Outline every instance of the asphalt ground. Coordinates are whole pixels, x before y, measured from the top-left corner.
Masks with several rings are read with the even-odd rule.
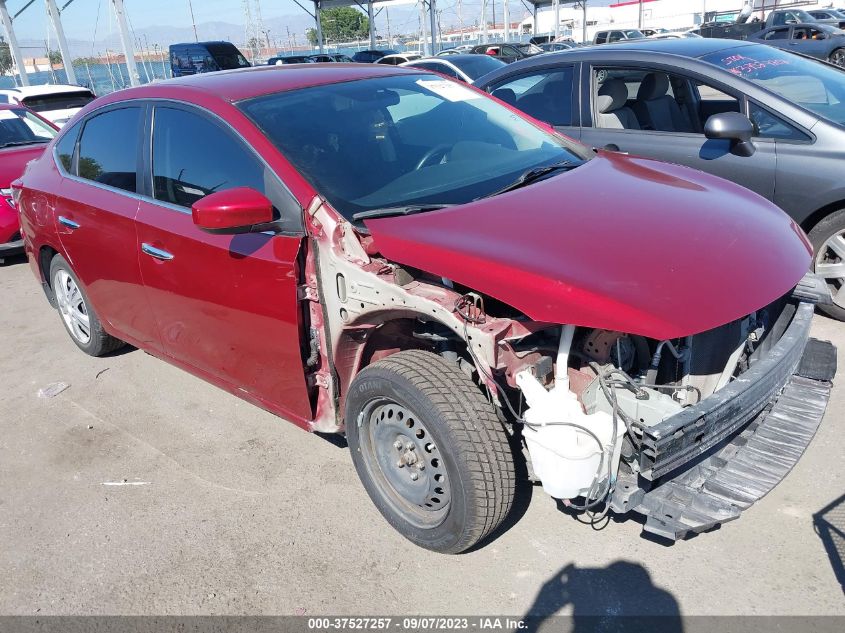
[[[86,356],[73,345],[23,259],[13,259],[0,269],[0,615],[103,614],[309,614],[513,614],[702,614],[845,615],[842,535],[845,531],[845,375],[839,370],[826,416],[809,449],[786,480],[735,522],[670,547],[642,537],[639,522],[627,519],[597,531],[562,512],[540,489],[522,486],[513,518],[494,540],[466,555],[443,556],[414,547],[388,526],[365,495],[346,449],[302,430],[136,349],[99,360]],[[812,333],[845,349],[845,325],[817,315]],[[38,397],[38,390],[57,381],[71,385],[55,397]]]

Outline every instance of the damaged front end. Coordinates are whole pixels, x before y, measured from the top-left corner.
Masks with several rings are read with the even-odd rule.
[[[770,491],[789,472],[811,440],[823,416],[836,366],[836,354],[832,344],[808,338],[814,306],[807,295],[791,294],[742,319],[694,336],[660,341],[609,331],[563,328],[557,363],[568,362],[566,377],[556,376],[556,386],[538,393],[536,377],[527,372],[516,377],[530,406],[523,416],[527,426],[523,432],[537,475],[547,492],[580,510],[607,507],[617,513],[635,512],[646,516],[645,532],[675,540],[737,518],[741,512]],[[576,497],[586,500],[583,505],[569,500]]]
[[[336,216],[322,201],[316,198],[308,212],[311,236],[303,299],[307,301],[311,336],[308,357],[315,410],[313,431],[343,431],[343,402],[352,380],[363,368],[401,350],[420,349],[433,352],[456,364],[485,394],[524,445],[530,473],[549,494],[574,509],[646,515],[645,531],[674,540],[730,520],[774,487],[794,465],[810,441],[824,412],[836,363],[835,348],[808,336],[815,303],[827,300],[824,289],[807,276],[784,295],[759,310],[696,334],[664,339],[606,329],[560,325],[533,319],[511,305],[451,279],[384,257],[379,241]]]

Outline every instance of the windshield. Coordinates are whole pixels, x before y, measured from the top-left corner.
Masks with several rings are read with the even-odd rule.
[[[57,131],[27,110],[21,109],[0,109],[0,148],[5,147],[49,142],[57,133]]]
[[[452,62],[457,66],[468,76],[474,80],[505,65],[505,62],[488,55],[468,55],[457,61]]]
[[[845,126],[845,72],[835,67],[765,45],[756,45],[726,50],[706,55],[700,58],[771,91],[834,123]]]
[[[250,67],[251,65],[234,45],[208,44],[206,47],[221,71],[224,70]]]
[[[37,112],[51,111],[78,108],[82,108],[90,102],[94,100],[95,96],[89,90],[78,90],[80,91],[67,92],[52,94],[30,96],[22,99],[21,102],[29,108]]]
[[[514,46],[523,53],[527,55],[533,55],[538,54],[544,52],[541,48],[534,44],[530,43],[524,44],[515,44]]]
[[[771,24],[776,25],[780,25],[790,23],[811,23],[816,21],[816,19],[806,11],[798,9],[794,9],[786,11],[782,11],[775,14]]]
[[[325,85],[258,97],[237,104],[311,183],[345,218],[369,210],[406,205],[461,204],[494,193],[512,182],[528,169],[565,161],[579,162],[587,157],[587,152],[540,128],[491,99],[459,83],[425,74],[392,76]]]

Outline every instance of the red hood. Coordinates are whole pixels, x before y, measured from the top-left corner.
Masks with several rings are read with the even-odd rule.
[[[679,166],[603,152],[581,167],[522,189],[452,208],[415,215],[366,221],[378,249],[387,259],[445,277],[505,302],[537,321],[572,324],[639,334],[663,340],[693,334],[725,324],[762,307],[789,291],[809,268],[812,250],[801,230],[785,213],[758,195],[719,178]]]
[[[37,144],[39,145],[27,146],[11,147],[4,149],[0,149],[0,188],[9,188],[11,182],[20,177],[23,173],[27,162],[39,157],[44,151],[46,144]]]

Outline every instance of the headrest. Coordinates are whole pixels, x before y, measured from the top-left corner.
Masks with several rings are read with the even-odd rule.
[[[649,73],[643,79],[638,91],[637,100],[654,100],[666,95],[669,89],[669,77],[664,73]]]
[[[622,81],[618,79],[607,79],[601,86],[598,91],[597,98],[597,105],[599,113],[605,114],[616,110],[622,107],[626,104],[628,96],[628,92],[626,84]]]
[[[513,106],[516,102],[516,97],[515,93],[512,89],[508,88],[500,88],[493,91],[492,95],[497,98]]]

